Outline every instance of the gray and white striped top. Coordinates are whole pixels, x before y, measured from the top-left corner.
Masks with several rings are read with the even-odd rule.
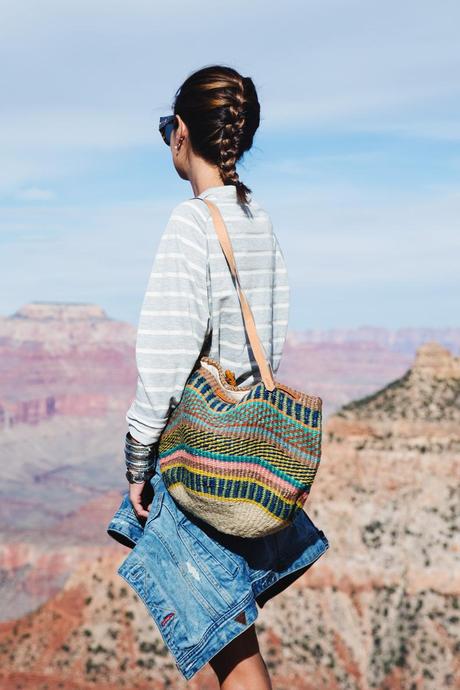
[[[250,385],[261,379],[245,330],[238,294],[206,204],[198,198],[180,202],[172,211],[156,252],[140,314],[136,343],[136,360],[138,372],[136,395],[126,415],[129,430],[134,438],[145,445],[158,440],[172,410],[179,402],[186,382],[198,358],[205,354],[219,361],[223,367],[234,372],[238,384]],[[274,372],[278,370],[287,331],[289,310],[289,288],[286,264],[268,213],[251,197],[246,209],[238,204],[235,184],[208,188],[198,196],[214,202],[221,212],[231,240],[242,287],[253,312],[256,328]]]

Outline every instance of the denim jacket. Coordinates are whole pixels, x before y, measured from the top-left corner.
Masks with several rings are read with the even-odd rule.
[[[157,470],[150,480],[153,496],[148,518],[139,519],[134,512],[128,494],[124,494],[120,505],[107,527],[108,534],[121,543],[132,548],[116,572],[137,592],[155,622],[182,676],[188,680],[237,635],[254,623],[258,615],[257,605],[262,608],[266,601],[286,587],[312,565],[329,547],[328,538],[314,524],[305,511],[301,511],[290,526],[277,533],[253,539],[248,539],[224,534],[184,511],[176,504],[163,483],[161,473]]]

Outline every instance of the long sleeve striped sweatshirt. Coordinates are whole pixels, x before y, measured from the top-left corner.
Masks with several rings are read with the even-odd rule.
[[[289,311],[289,288],[286,264],[269,215],[251,196],[246,208],[237,202],[236,185],[222,185],[208,188],[195,198],[183,201],[173,209],[158,245],[141,309],[136,340],[137,385],[135,397],[125,416],[131,435],[142,444],[150,444],[158,440],[174,407],[178,405],[187,380],[199,357],[205,354],[219,361],[223,367],[234,371],[237,384],[250,385],[262,379],[245,331],[238,294],[206,204],[199,199],[207,198],[218,206],[229,233],[242,288],[251,307],[258,333],[274,372],[278,369],[287,332]]]

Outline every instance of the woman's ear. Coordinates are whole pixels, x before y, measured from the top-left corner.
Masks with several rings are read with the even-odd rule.
[[[179,141],[184,141],[188,136],[188,129],[185,123],[179,115],[176,115],[178,125],[175,130],[174,128],[173,135],[175,138],[175,144]]]

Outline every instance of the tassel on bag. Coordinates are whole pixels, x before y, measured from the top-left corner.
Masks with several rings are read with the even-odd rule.
[[[206,199],[202,199],[209,207],[217,235],[236,285],[245,326],[262,380],[249,386],[237,386],[234,372],[224,369],[217,360],[203,355],[189,377],[178,405],[172,412],[160,437],[158,447],[158,464],[166,489],[181,508],[226,534],[254,538],[280,531],[291,523],[307,499],[321,459],[322,401],[320,397],[298,391],[275,380],[256,329],[252,312],[241,287],[231,243],[224,221],[216,205]]]

